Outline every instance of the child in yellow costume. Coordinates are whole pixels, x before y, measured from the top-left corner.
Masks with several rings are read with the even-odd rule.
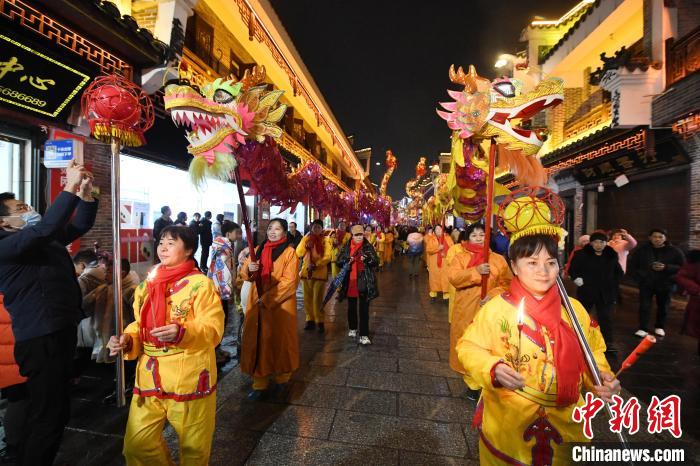
[[[525,464],[539,466],[568,463],[571,457],[566,442],[586,442],[581,425],[571,420],[574,407],[583,405],[582,389],[593,391],[596,395],[608,401],[620,391],[620,385],[611,372],[604,355],[605,344],[597,325],[591,321],[585,309],[576,300],[571,301],[602,375],[603,385],[594,387],[587,371],[582,351],[558,292],[556,281],[559,272],[556,233],[562,230],[551,223],[549,210],[544,202],[528,197],[515,200],[532,204],[531,210],[516,208],[518,218],[505,223],[512,234],[509,255],[514,276],[507,292],[490,300],[478,313],[457,344],[459,360],[483,392],[473,421],[480,435],[480,463],[484,465]],[[522,337],[518,331],[518,306],[523,302]],[[533,209],[541,213],[533,216]]]
[[[298,268],[298,258],[291,242],[287,240],[287,222],[282,219],[272,219],[268,225],[267,238],[258,249],[257,254],[258,262],[252,264],[248,258],[241,268],[241,275],[244,280],[254,281],[256,273],[260,275],[262,290],[260,296],[255,285],[251,289],[246,308],[247,312],[244,324],[242,340],[241,371],[253,377],[253,386],[248,398],[258,400],[268,387],[271,378],[278,384],[284,384],[288,382],[292,374],[299,366],[299,349],[296,312],[296,291],[299,279]]]
[[[335,235],[332,240],[332,245],[331,270],[332,277],[335,278],[339,272],[341,270],[336,263],[338,253],[343,246],[349,242],[351,235],[347,230],[347,226],[345,222],[341,221],[338,225],[338,227],[335,231]]]
[[[429,275],[429,295],[434,301],[438,296],[438,294],[442,294],[443,300],[447,301],[449,298],[449,282],[447,274],[447,265],[446,256],[449,248],[453,246],[453,242],[449,236],[444,234],[441,224],[434,227],[434,234],[425,236],[425,250],[427,257],[427,263]]]
[[[215,426],[217,374],[215,348],[222,338],[224,315],[219,295],[212,281],[198,270],[192,257],[196,242],[192,230],[184,226],[170,226],[163,230],[157,252],[161,262],[137,288],[134,300],[135,321],[128,326],[120,337],[112,336],[108,345],[112,356],[123,350],[126,360],[138,359],[134,391],[124,438],[124,454],[127,465],[150,466],[172,464],[162,433],[166,420],[178,434],[180,449],[180,465],[208,465],[212,438]]]
[[[474,319],[480,307],[491,298],[499,295],[507,290],[512,278],[510,270],[505,260],[501,255],[490,252],[488,262],[484,262],[483,248],[485,237],[484,226],[478,222],[468,226],[459,236],[460,242],[449,250],[455,255],[448,262],[447,273],[451,286],[455,288],[454,304],[450,328],[450,349],[449,358],[450,368],[464,376],[465,371],[458,359],[456,349],[456,344],[468,326]],[[482,285],[482,274],[488,274],[487,294],[483,301],[481,297]]]
[[[306,319],[305,330],[311,330],[317,326],[319,332],[324,333],[324,313],[322,305],[324,294],[324,286],[328,278],[328,265],[331,261],[332,245],[322,236],[323,224],[321,220],[314,220],[311,227],[311,232],[302,239],[296,250],[297,256],[303,260],[300,274],[302,281]]]

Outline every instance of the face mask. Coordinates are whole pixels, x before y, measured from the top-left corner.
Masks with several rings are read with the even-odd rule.
[[[29,226],[33,226],[41,221],[42,217],[39,213],[31,209],[31,210],[23,214],[16,216],[8,216],[4,217],[5,222],[9,224],[10,227],[16,230],[21,230]]]

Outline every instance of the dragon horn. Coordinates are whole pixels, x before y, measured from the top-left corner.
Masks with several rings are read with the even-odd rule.
[[[261,65],[262,66],[255,66],[245,71],[243,76],[240,81],[243,85],[243,90],[245,91],[249,89],[254,87],[264,81],[266,73],[265,72],[265,67]]]

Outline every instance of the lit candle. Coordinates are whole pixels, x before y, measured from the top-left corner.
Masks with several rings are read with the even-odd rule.
[[[522,342],[522,330],[524,323],[525,299],[523,296],[518,306],[517,313],[518,342],[515,364],[515,368],[519,373],[520,365],[520,350]]]

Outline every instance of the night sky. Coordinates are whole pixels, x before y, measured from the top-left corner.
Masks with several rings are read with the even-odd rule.
[[[450,130],[435,112],[438,101],[449,101],[446,90],[449,85],[448,71],[450,64],[463,65],[474,64],[480,75],[494,79],[496,71],[493,66],[499,53],[514,53],[525,48],[525,44],[519,42],[520,32],[536,16],[555,20],[576,4],[576,0],[540,0],[536,2],[517,0],[469,0],[408,2],[384,0],[270,0],[301,56],[346,134],[355,136],[355,148],[373,147],[371,178],[377,184],[384,175],[384,152],[391,148],[398,159],[398,166],[390,182],[388,193],[395,199],[403,198],[405,182],[414,175],[418,157],[425,156],[436,161],[439,153],[449,150]]]

